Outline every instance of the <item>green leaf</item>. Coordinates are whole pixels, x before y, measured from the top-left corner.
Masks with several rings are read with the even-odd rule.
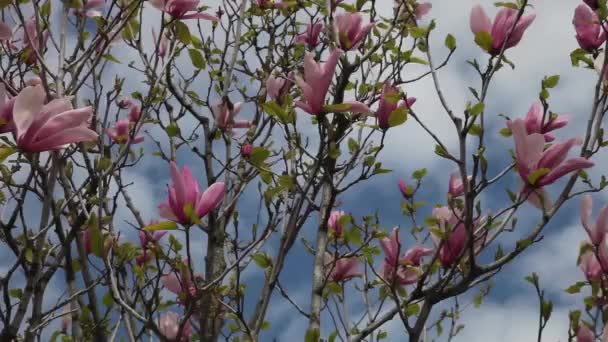
[[[284,110],[280,105],[273,101],[262,103],[262,107],[265,112],[272,116],[275,116],[281,119],[285,116],[285,114]]]
[[[456,48],[456,41],[455,37],[451,34],[448,34],[445,39],[445,46],[451,51],[455,50]]]
[[[103,296],[102,301],[102,302],[107,308],[111,308],[114,304],[114,300],[112,296],[110,291],[109,291]]]
[[[189,29],[187,25],[180,21],[176,21],[175,24],[176,31],[176,35],[179,41],[186,45],[190,44],[191,40],[191,35],[189,31]]]
[[[148,226],[143,227],[143,230],[147,231],[168,230],[174,230],[178,228],[178,226],[175,222],[171,221],[164,221],[157,223],[148,225]]]
[[[14,289],[10,289],[9,292],[9,296],[13,298],[21,299],[21,298],[23,294],[23,290],[20,288],[16,288]]]
[[[253,150],[249,159],[250,162],[254,165],[260,166],[270,155],[270,151],[263,147],[256,146]]]
[[[565,291],[566,292],[570,294],[572,294],[579,293],[581,290],[586,284],[586,282],[581,282],[578,282],[568,287]]]
[[[272,261],[270,257],[266,254],[262,253],[258,253],[251,256],[251,257],[256,264],[260,267],[264,269],[268,268],[272,266]]]
[[[173,123],[169,125],[164,129],[169,137],[174,137],[180,134],[180,129],[178,125]]]
[[[328,342],[335,342],[335,340],[338,334],[338,331],[334,331],[329,335],[328,340]]]
[[[347,112],[352,106],[351,104],[343,103],[340,104],[326,105],[323,107],[324,112],[330,113],[333,112]]]
[[[105,54],[101,57],[107,60],[118,64],[122,64],[122,62],[112,55],[108,53],[109,54]]]
[[[500,7],[504,7],[514,9],[516,10],[519,9],[518,5],[514,3],[508,2],[497,2],[496,1],[495,6]]]
[[[476,44],[486,51],[490,51],[492,48],[493,39],[489,32],[483,31],[479,31],[475,36],[475,40]]]
[[[529,184],[534,185],[535,185],[539,178],[547,174],[551,171],[549,168],[542,168],[537,170],[536,170],[528,175],[528,180]]]
[[[426,176],[427,174],[427,169],[425,168],[421,168],[423,169],[415,170],[412,174],[412,178],[417,179],[415,180],[420,180]]]
[[[506,127],[499,130],[499,134],[503,136],[504,137],[511,137],[512,135],[512,133],[510,129]]]
[[[361,235],[361,232],[355,225],[348,230],[346,235],[345,237],[346,241],[355,245],[356,246],[361,246],[363,242]]]
[[[305,336],[305,342],[319,342],[320,338],[320,333],[319,329],[309,329],[311,330],[307,330]]]
[[[349,138],[347,143],[349,151],[351,154],[356,152],[359,148],[359,144],[358,143],[355,139],[351,138]]]
[[[4,147],[0,147],[0,163],[4,162],[7,158],[13,154],[18,151],[18,149],[14,147],[8,146],[2,146]]]
[[[544,88],[553,88],[558,85],[560,78],[560,76],[558,75],[555,75],[547,77],[543,80],[542,84]]]
[[[189,56],[191,60],[193,66],[197,68],[198,69],[205,69],[206,65],[205,61],[200,51],[196,49],[188,49]]]
[[[543,88],[539,94],[540,98],[544,99],[545,100],[549,98],[550,96],[550,95],[546,88]]]
[[[389,120],[389,127],[394,127],[403,124],[407,119],[407,114],[408,112],[406,108],[401,107],[394,110],[390,113]]]
[[[481,103],[478,103],[469,109],[469,113],[474,116],[476,116],[480,114],[484,111],[485,107],[485,105],[483,102],[479,102]]]
[[[418,304],[411,304],[406,307],[405,312],[404,312],[406,316],[411,316],[419,314],[420,308]]]

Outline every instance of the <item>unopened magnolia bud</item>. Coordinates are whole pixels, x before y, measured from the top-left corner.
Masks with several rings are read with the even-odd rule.
[[[249,158],[251,155],[253,151],[253,146],[250,144],[246,144],[241,147],[241,156],[244,158]]]

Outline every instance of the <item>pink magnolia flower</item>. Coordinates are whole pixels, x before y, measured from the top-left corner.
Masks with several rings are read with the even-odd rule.
[[[591,222],[591,218],[593,203],[591,195],[585,195],[581,203],[580,215],[582,224],[588,235],[593,245],[598,246],[602,241],[608,232],[608,204],[601,209],[599,214],[595,223]]]
[[[157,9],[167,13],[173,17],[177,19],[202,19],[214,21],[220,21],[217,17],[209,14],[198,11],[198,7],[200,0],[149,0],[149,3]]]
[[[8,95],[5,88],[4,84],[0,84],[0,133],[5,133],[14,131],[13,114],[13,110],[16,97],[8,99]]]
[[[544,150],[545,139],[543,135],[536,133],[528,134],[525,121],[521,119],[507,121],[507,124],[511,130],[515,143],[516,165],[521,178],[527,187],[538,188],[551,184],[563,176],[571,172],[591,167],[595,164],[584,157],[576,157],[566,160],[568,152],[573,146],[581,143],[580,139],[573,138],[561,143],[556,143]],[[529,177],[532,175],[536,178],[533,183]]]
[[[155,246],[163,236],[167,234],[167,231],[159,231],[149,232],[141,230],[139,232],[139,238],[142,248],[149,248],[149,246]]]
[[[335,29],[337,32],[341,48],[345,50],[357,49],[359,47],[373,27],[373,23],[363,24],[363,15],[360,13],[355,13],[345,12],[337,15],[335,18]]]
[[[459,173],[460,172],[453,172],[450,176],[448,187],[448,194],[452,197],[458,197],[463,195],[464,193],[464,185],[462,181],[462,179]],[[468,178],[470,179],[470,175]]]
[[[399,180],[398,182],[398,186],[400,191],[405,198],[407,198],[411,197],[411,194],[404,180]]]
[[[432,8],[432,4],[427,2],[423,3],[416,3],[415,9],[414,13],[416,17],[416,19],[420,19],[425,15],[429,13]]]
[[[246,144],[242,146],[241,147],[241,156],[246,159],[250,157],[253,151],[253,146],[250,144]]]
[[[129,122],[133,123],[137,123],[141,117],[141,110],[139,106],[134,104],[130,106],[130,111],[128,115],[129,121]]]
[[[11,27],[2,21],[0,19],[0,41],[6,40],[10,40],[12,37],[12,31]]]
[[[181,268],[181,270],[172,270],[169,274],[161,276],[161,282],[166,289],[175,294],[178,295],[180,302],[184,303],[186,299],[190,296],[195,297],[197,293],[197,288],[195,282],[191,279],[190,271],[185,268]],[[202,279],[202,275],[198,274],[194,274],[195,279]],[[188,259],[183,259],[184,267],[188,264]]]
[[[528,112],[524,120],[527,134],[538,133],[543,134],[546,142],[551,142],[556,138],[550,132],[568,125],[568,119],[567,115],[547,115],[543,123],[543,117],[544,109],[541,103],[537,101],[538,102],[533,103]]]
[[[415,246],[407,250],[404,254],[402,258],[399,258],[399,254],[402,249],[399,237],[399,232],[397,227],[395,227],[389,237],[385,237],[380,240],[380,244],[385,254],[382,269],[383,278],[388,284],[403,285],[408,285],[417,282],[420,270],[419,269],[423,257],[432,254],[434,250],[421,246]]]
[[[448,268],[452,266],[457,261],[466,245],[467,235],[463,221],[456,215],[454,215],[453,210],[447,207],[433,208],[433,216],[438,221],[439,229],[448,237],[443,240],[439,237],[432,235],[433,240],[437,246],[441,246],[439,254],[439,259],[443,267]]]
[[[37,59],[36,52],[42,53],[42,51],[46,46],[49,37],[49,33],[47,28],[40,32],[37,27],[37,22],[35,17],[32,17],[26,21],[23,30],[22,40],[23,44],[23,49],[27,54],[27,63],[31,64],[35,63]],[[42,37],[38,36],[42,33]]]
[[[81,232],[81,240],[84,246],[84,249],[86,254],[90,254],[93,252],[92,248],[91,235],[89,230],[87,227],[87,229]]]
[[[594,342],[595,340],[595,335],[593,331],[587,327],[587,325],[581,322],[582,323],[579,323],[578,329],[576,337],[576,342]]]
[[[181,320],[180,315],[174,312],[168,312],[161,316],[159,320],[158,325],[159,330],[165,338],[171,341],[175,341],[180,333]],[[193,331],[192,326],[189,320],[188,320],[183,323],[183,327],[181,332],[181,336],[178,342],[186,342],[191,340]]]
[[[62,149],[73,143],[97,140],[97,133],[89,128],[89,122],[93,114],[92,107],[73,109],[69,97],[58,98],[44,105],[46,95],[41,85],[32,87],[26,87],[16,97],[13,110],[13,119],[15,126],[15,135],[17,144],[21,150],[28,152],[38,152]]]
[[[311,114],[316,115],[323,113],[323,109],[325,102],[325,98],[331,84],[339,58],[342,54],[342,50],[336,49],[331,52],[328,60],[324,63],[317,63],[314,59],[314,54],[310,53],[306,53],[304,59],[304,78],[297,75],[295,77],[296,82],[302,90],[304,102],[300,101],[296,101],[296,106]]]
[[[154,44],[158,44],[155,48],[155,52],[159,57],[164,58],[168,49],[169,40],[168,39],[166,35],[166,33],[163,33],[159,40],[154,29],[152,29],[152,33]]]
[[[380,98],[378,108],[376,112],[376,116],[378,121],[378,125],[381,129],[386,130],[390,127],[390,117],[393,112],[398,109],[407,110],[416,102],[416,98],[412,97],[402,100],[398,90],[396,87],[392,87],[390,82],[385,82]]]
[[[362,274],[359,270],[360,263],[357,257],[341,258],[334,260],[334,257],[330,253],[325,253],[325,266],[326,270],[329,274],[328,275],[329,280],[333,282],[341,282],[349,280],[353,278],[362,276]]]
[[[413,12],[414,16],[417,20],[422,19],[422,17],[429,13],[433,5],[425,1],[425,3],[415,3],[413,8]],[[400,17],[405,16],[409,17],[411,12],[412,7],[404,0],[394,0],[394,9],[400,11],[399,14]]]
[[[297,44],[305,44],[311,49],[315,48],[320,42],[319,36],[322,31],[323,26],[320,22],[315,24],[307,24],[307,30],[303,33],[297,36],[295,40]]]
[[[268,77],[265,84],[267,92],[268,97],[272,99],[277,101],[278,104],[282,104],[284,100],[286,95],[289,93],[290,89],[293,85],[293,73],[291,73],[286,77],[274,77],[271,73]]]
[[[342,236],[343,234],[343,228],[344,228],[340,222],[341,218],[347,214],[343,211],[339,211],[335,210],[331,212],[327,223],[329,230],[333,232],[333,235],[337,238]]]
[[[129,120],[123,119],[117,122],[114,127],[106,129],[106,134],[111,138],[114,143],[121,144],[126,144],[128,143],[133,144],[138,144],[144,141],[144,136],[137,136],[131,140],[131,134],[130,130],[131,124]]]
[[[477,5],[472,8],[470,19],[470,28],[475,35],[483,31],[489,33],[492,38],[492,43],[488,52],[494,55],[498,54],[503,46],[507,49],[516,46],[521,40],[525,31],[535,19],[535,14],[531,14],[526,16],[522,16],[516,24],[518,11],[511,8],[502,7],[499,11],[492,23],[481,6]]]
[[[125,97],[118,101],[117,104],[120,109],[126,109],[131,108],[134,104],[134,100],[129,97]]]
[[[439,231],[441,231],[443,236],[437,236],[433,233],[431,236],[436,246],[440,247],[439,254],[439,259],[443,267],[448,268],[454,265],[462,254],[467,242],[467,234],[463,219],[459,210],[445,206],[438,208],[434,208],[432,214],[438,224]],[[475,240],[475,244],[474,248],[476,254],[480,252],[484,244],[486,232],[483,227],[484,217],[474,220],[472,228],[474,232]]]
[[[586,251],[580,258],[580,267],[589,282],[598,279],[603,274],[602,267],[595,254],[591,251]]]
[[[212,112],[214,116],[217,127],[223,131],[228,132],[232,132],[232,128],[248,128],[252,126],[252,122],[247,120],[235,120],[236,115],[238,115],[241,109],[241,104],[240,102],[233,104],[228,101],[222,101],[212,106]]]
[[[606,35],[595,12],[585,4],[580,4],[575,11],[574,17],[572,22],[576,31],[576,38],[580,47],[588,51],[593,51],[600,47],[606,39]]]
[[[172,185],[169,188],[169,196],[168,201],[159,205],[160,215],[165,218],[179,223],[185,225],[189,225],[194,223],[195,218],[190,216],[187,209],[187,207],[196,218],[200,219],[216,208],[224,197],[225,191],[225,186],[223,182],[217,182],[212,185],[205,191],[201,193],[197,182],[192,175],[188,167],[184,165],[183,172],[180,172],[175,162],[171,162]]]

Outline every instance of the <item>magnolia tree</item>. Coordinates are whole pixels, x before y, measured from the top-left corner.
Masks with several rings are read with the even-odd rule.
[[[604,176],[593,178],[594,157],[605,146],[603,118],[608,109],[606,40],[608,11],[605,0],[584,0],[572,14],[579,47],[570,56],[574,67],[598,70],[594,93],[589,95],[592,111],[578,118],[587,128],[578,132],[551,106],[550,92],[560,82],[557,75],[541,78],[538,97],[526,115],[497,115],[484,110],[496,74],[517,72],[508,55],[534,26],[533,4],[526,0],[470,7],[470,39],[482,49],[484,58],[469,61],[470,72],[478,78],[469,88],[464,111],[456,111],[446,98],[438,72],[456,53],[473,55],[473,51],[459,51],[454,35],[437,37],[430,3],[402,0],[388,5],[374,0],[225,0],[218,4],[193,0],[0,0],[0,139],[2,271],[0,275],[0,340],[60,340],[269,341],[280,328],[271,321],[283,306],[308,325],[305,335],[289,337],[307,341],[452,340],[464,327],[459,318],[470,305],[478,306],[489,290],[489,280],[541,240],[545,228],[569,200],[581,206],[581,225],[590,237],[580,247],[580,280],[566,290],[587,295],[570,313],[570,325],[561,328],[571,341],[598,341],[603,335],[608,286],[608,205],[592,220],[593,196],[608,184]],[[342,210],[364,182],[374,182],[389,171],[381,164],[385,137],[410,125],[432,138],[436,157],[452,167],[448,190],[432,202],[422,200],[429,175],[421,168],[394,186],[394,212],[404,214],[400,227],[387,227],[373,202],[364,211],[346,212]],[[407,87],[426,78],[431,80],[445,120],[457,136],[457,144],[446,142],[417,106]],[[536,274],[528,277],[539,297],[538,341],[553,310]],[[138,198],[133,173],[147,173],[158,182],[158,197]],[[300,266],[310,295],[295,297],[286,284]],[[141,211],[141,200],[153,201],[158,209],[153,213]],[[517,224],[526,211],[535,224]],[[504,237],[516,230],[523,237],[515,242]],[[442,49],[430,49],[432,38],[444,43]],[[495,193],[491,204],[483,202],[488,193]],[[491,138],[501,139],[502,144],[487,144]]]

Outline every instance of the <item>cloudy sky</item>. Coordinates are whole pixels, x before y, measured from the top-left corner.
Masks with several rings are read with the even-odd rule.
[[[575,265],[579,244],[585,237],[578,218],[578,199],[566,206],[545,231],[543,240],[503,270],[493,281],[495,287],[480,309],[468,308],[460,322],[466,326],[454,341],[536,341],[538,307],[533,288],[522,278],[536,271],[554,306],[554,313],[545,333],[544,341],[567,341],[568,311],[581,308],[580,297],[566,294],[563,290],[583,276]],[[487,116],[492,118],[489,131],[497,132],[504,124],[498,114],[503,113],[513,117],[523,116],[537,96],[543,75],[561,74],[561,83],[551,93],[550,101],[553,111],[570,114],[571,123],[557,138],[581,135],[591,106],[593,89],[596,76],[594,71],[572,68],[568,54],[577,47],[571,20],[579,0],[532,0],[536,17],[521,43],[506,54],[516,65],[515,70],[505,68],[498,72],[491,87],[486,107]],[[442,198],[452,166],[437,158],[433,152],[434,143],[410,120],[405,125],[389,131],[381,158],[386,168],[394,170],[392,174],[377,178],[340,199],[344,210],[362,215],[380,212],[385,229],[399,224],[404,229],[409,228],[399,209],[399,195],[395,185],[399,178],[407,178],[414,170],[424,167],[430,172],[423,196],[432,201]],[[447,100],[456,112],[462,112],[467,100],[473,100],[466,87],[480,85],[467,61],[474,58],[485,64],[487,58],[474,43],[468,24],[470,7],[481,3],[492,18],[495,13],[494,1],[446,0],[430,0],[434,7],[425,20],[437,19],[437,28],[432,36],[431,47],[435,60],[441,60],[446,52],[443,42],[446,33],[456,36],[458,48],[449,66],[438,72]],[[141,166],[125,173],[125,182],[133,181],[132,195],[144,218],[157,218],[156,210],[159,200],[165,196],[165,186],[169,181],[166,167],[153,158],[144,158]],[[420,117],[450,145],[456,141],[452,123],[448,120],[437,99],[431,80],[428,78],[404,88],[409,94],[418,98],[415,108]],[[265,337],[285,342],[304,335],[307,324],[286,301],[274,298],[268,319],[274,325]],[[310,291],[309,282],[305,281],[310,273],[311,265],[300,245],[281,279],[295,301],[306,307]],[[497,152],[488,158],[499,167],[509,158],[507,149],[512,141],[493,134],[488,143]],[[505,246],[511,247],[538,217],[538,211],[525,209],[520,217],[521,229],[504,238]],[[484,206],[497,209],[507,201],[503,188],[498,187],[483,197]],[[403,341],[400,323],[395,321],[388,324],[385,330],[390,330],[389,341]],[[597,175],[608,166],[608,157],[602,151],[595,158],[596,166],[591,174]],[[263,276],[251,271],[247,276],[251,289],[256,290]],[[132,77],[125,86],[137,91],[143,80]],[[597,206],[608,200],[605,195],[598,194],[593,196]],[[114,53],[121,58],[136,59],[129,51]],[[516,179],[513,174],[506,184],[514,187]],[[386,11],[392,11],[392,2],[381,0],[386,2]],[[136,238],[133,231],[126,234],[127,238]],[[244,207],[253,202],[245,198]],[[154,17],[145,16],[146,20],[155,21]],[[117,65],[113,71],[125,70]],[[187,163],[187,156],[183,156],[182,163]],[[57,282],[53,291],[62,286]],[[245,211],[243,220],[248,219]]]

